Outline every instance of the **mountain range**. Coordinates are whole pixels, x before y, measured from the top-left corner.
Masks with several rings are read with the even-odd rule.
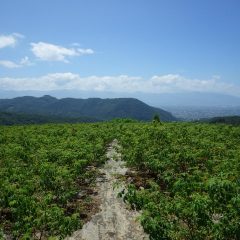
[[[72,118],[70,119],[84,118],[98,120],[102,121],[109,120],[116,118],[130,118],[138,120],[147,121],[151,120],[155,114],[159,115],[162,121],[173,121],[177,120],[172,114],[160,108],[152,107],[137,99],[133,98],[118,98],[110,99],[92,98],[86,99],[68,98],[58,99],[48,95],[41,97],[34,97],[30,96],[18,97],[11,99],[0,99],[0,111],[6,113],[37,114],[43,116],[57,116],[63,118]]]
[[[88,98],[129,98],[129,97],[138,99],[152,106],[163,108],[170,106],[179,107],[177,106],[200,107],[227,107],[240,106],[240,97],[218,93],[210,92],[193,92],[171,93],[150,93],[134,92],[130,94],[129,93],[117,92],[95,91],[66,90],[62,91],[61,90],[49,91],[14,91],[0,90],[0,94],[1,98],[11,98],[23,96],[34,96],[39,97],[45,95],[50,95],[54,97],[61,98],[66,98],[68,97],[77,98],[80,96],[85,99]]]

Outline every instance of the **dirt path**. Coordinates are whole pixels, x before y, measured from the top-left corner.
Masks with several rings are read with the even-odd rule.
[[[105,179],[100,179],[97,181],[97,185],[99,196],[101,203],[100,207],[101,211],[92,217],[92,218],[89,222],[85,224],[81,230],[75,232],[71,237],[67,238],[67,240],[146,240],[150,238],[144,233],[140,223],[136,220],[138,213],[127,209],[123,201],[116,195],[124,188],[120,186],[116,187],[116,175],[125,175],[127,168],[124,167],[124,163],[121,159],[120,155],[116,150],[118,144],[116,140],[114,140],[109,147],[107,153],[108,160],[100,171],[103,175]]]

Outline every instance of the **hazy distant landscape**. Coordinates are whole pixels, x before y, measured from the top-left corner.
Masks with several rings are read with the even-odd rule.
[[[204,107],[196,106],[164,106],[164,109],[168,110],[170,112],[176,117],[183,120],[187,121],[198,120],[204,118],[208,118],[226,116],[240,116],[240,105],[239,107],[235,106],[228,106],[222,107],[224,106],[209,106],[211,107],[203,106]]]

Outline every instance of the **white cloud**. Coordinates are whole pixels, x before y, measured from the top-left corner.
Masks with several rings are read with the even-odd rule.
[[[231,84],[223,82],[220,80],[220,76],[214,76],[209,79],[199,80],[201,79],[191,79],[180,75],[168,74],[170,75],[157,76],[153,76],[150,80],[151,85],[153,86],[156,92],[187,92],[195,91],[202,92],[223,92],[227,93],[240,92],[240,88],[239,86],[235,86]]]
[[[5,60],[0,60],[0,65],[7,68],[12,68],[10,69],[14,68],[18,68],[21,66],[11,61]]]
[[[30,58],[26,56],[21,59],[19,64],[22,66],[30,66],[34,64],[28,59]]]
[[[16,63],[12,61],[6,60],[0,60],[0,65],[4,67],[13,69],[14,68],[19,68],[25,66],[29,66],[33,65],[33,62],[32,64],[27,56],[26,56],[20,60],[19,63]]]
[[[14,47],[16,44],[19,38],[23,38],[24,36],[18,33],[14,33],[10,35],[0,35],[0,48],[10,47]]]
[[[208,92],[223,93],[233,95],[240,95],[240,86],[226,83],[214,77],[206,80],[192,79],[176,74],[171,74],[158,76],[154,76],[148,79],[144,79],[140,77],[133,77],[125,75],[115,76],[96,76],[82,77],[77,74],[69,73],[60,73],[48,74],[40,77],[32,78],[0,78],[0,85],[2,90],[73,90],[99,91],[120,92],[134,93],[132,92],[153,93],[165,93],[188,92],[196,91],[201,92]]]
[[[71,44],[72,46],[76,47],[80,47],[81,45],[79,43],[75,42]]]
[[[71,48],[67,48],[57,45],[47,43],[43,42],[39,42],[37,43],[31,43],[32,48],[31,49],[31,50],[35,56],[41,60],[48,61],[59,61],[68,62],[67,58],[69,57],[85,55],[93,54],[95,52],[91,49]]]
[[[79,48],[77,49],[78,55],[89,55],[94,53],[95,52],[91,49],[81,49]]]

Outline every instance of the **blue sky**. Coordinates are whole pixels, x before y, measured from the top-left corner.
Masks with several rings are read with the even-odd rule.
[[[125,92],[131,93],[135,91],[148,93],[189,92],[195,91],[223,93],[238,96],[240,91],[240,0],[234,0],[120,0],[43,0],[39,1],[25,0],[0,0],[0,90],[67,90]]]

